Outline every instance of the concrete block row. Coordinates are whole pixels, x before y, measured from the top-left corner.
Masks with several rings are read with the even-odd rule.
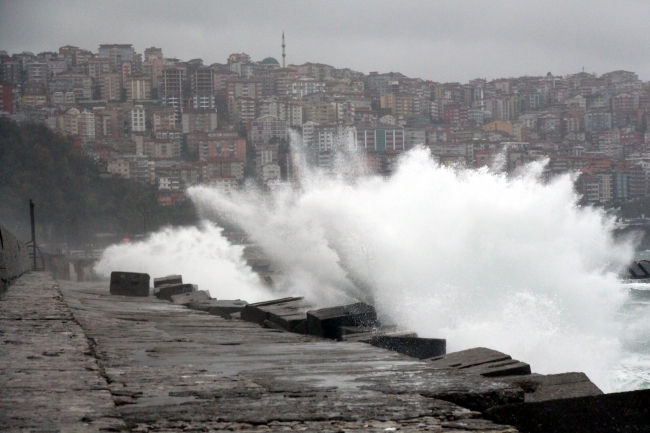
[[[599,395],[604,393],[583,373],[568,373],[547,375],[531,374],[530,365],[512,358],[511,356],[501,352],[483,347],[474,348],[450,353],[445,355],[427,359],[435,368],[457,370],[467,373],[490,377],[519,386],[524,392],[524,401],[529,403],[542,401]]]
[[[183,284],[181,275],[171,275],[164,277],[153,279],[154,290],[154,294],[157,298],[185,305],[194,301],[207,300],[211,299],[207,291],[198,292],[198,286],[191,284]],[[149,296],[150,290],[150,274],[130,272],[115,271],[111,273],[110,288],[111,295],[130,296],[139,296],[144,297]]]
[[[269,328],[304,334],[341,341],[351,341],[362,342],[421,359],[446,354],[446,340],[442,339],[418,338],[417,334],[400,332],[396,327],[382,327],[378,319],[376,311],[373,306],[360,302],[348,305],[320,309],[316,309],[301,297],[289,297],[246,305],[241,312],[241,319]]]
[[[150,278],[149,274],[143,273],[113,271],[115,272],[111,272],[110,285],[110,295],[145,297],[149,296],[149,290]]]
[[[646,260],[633,261],[628,268],[628,277],[635,280],[640,279],[650,279],[650,261]]]

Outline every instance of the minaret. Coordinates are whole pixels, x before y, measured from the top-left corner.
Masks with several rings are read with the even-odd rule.
[[[284,31],[282,34],[282,58],[283,60],[282,67],[285,68],[285,60],[286,56],[285,51],[285,40]]]

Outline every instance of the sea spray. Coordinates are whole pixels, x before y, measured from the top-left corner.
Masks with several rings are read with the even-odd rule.
[[[105,250],[95,269],[99,274],[110,275],[110,271],[143,272],[148,273],[154,278],[172,274],[182,274],[186,283],[198,284],[200,290],[208,290],[212,297],[220,299],[241,299],[254,302],[270,299],[273,295],[260,283],[259,278],[246,264],[242,257],[243,246],[232,245],[221,235],[222,229],[206,221],[199,227],[166,228],[149,236],[145,241],[111,246]]]
[[[374,303],[383,320],[395,323],[424,337],[447,338],[449,352],[479,346],[500,350],[531,364],[533,371],[541,373],[584,371],[604,390],[613,390],[611,369],[620,360],[622,327],[615,317],[626,297],[616,274],[632,258],[633,246],[630,242],[616,243],[611,234],[615,221],[598,209],[578,206],[570,174],[542,182],[543,163],[533,163],[512,176],[485,168],[474,170],[437,165],[424,147],[406,152],[391,177],[355,175],[364,171],[350,169],[338,175],[327,175],[300,165],[300,180],[295,185],[286,184],[265,193],[252,188],[227,193],[205,186],[190,188],[187,192],[205,219],[225,218],[245,230],[253,242],[260,245],[283,273],[275,277],[274,295],[258,287],[235,250],[228,250],[221,241],[200,241],[195,237],[208,236],[222,237],[216,228],[193,231],[193,257],[210,257],[214,268],[231,266],[230,282],[222,284],[223,276],[214,271],[212,284],[216,297],[230,296],[245,299],[250,292],[261,297],[282,294],[303,295],[320,307],[358,300]],[[194,260],[183,261],[173,249],[165,250],[176,254],[162,273],[195,274]],[[169,229],[165,232],[170,244],[185,242],[183,233]],[[102,263],[108,263],[134,246],[107,252]],[[227,254],[207,254],[212,242],[216,242]],[[220,263],[234,261],[237,267]],[[155,234],[145,245],[152,244]]]

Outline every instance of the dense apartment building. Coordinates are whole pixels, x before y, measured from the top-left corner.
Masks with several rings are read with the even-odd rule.
[[[317,63],[280,65],[272,56],[256,61],[244,53],[235,53],[218,63],[205,64],[201,58],[187,61],[165,57],[161,48],[149,47],[139,54],[131,44],[102,44],[96,52],[73,46],[62,46],[57,52],[0,54],[0,115],[19,121],[36,121],[75,137],[89,156],[110,167],[110,174],[160,186],[162,204],[176,204],[187,186],[202,182],[230,189],[240,184],[244,173],[270,187],[282,179],[292,179],[289,138],[301,136],[309,162],[330,173],[337,171],[336,160],[345,152],[360,151],[370,172],[390,175],[401,153],[416,146],[426,146],[439,163],[477,167],[489,164],[503,154],[506,170],[515,170],[531,161],[547,158],[545,177],[572,170],[582,173],[575,185],[588,202],[607,202],[650,196],[650,82],[641,81],[635,72],[616,70],[599,76],[583,72],[563,76],[545,75],[443,83],[408,77],[398,72],[368,74]]]

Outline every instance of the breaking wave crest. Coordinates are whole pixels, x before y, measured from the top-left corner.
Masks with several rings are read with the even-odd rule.
[[[392,177],[364,175],[362,170],[340,170],[341,175],[327,175],[300,165],[300,180],[265,193],[251,187],[228,194],[203,185],[187,191],[205,221],[200,228],[165,229],[139,244],[110,247],[97,268],[105,273],[115,269],[145,271],[155,276],[181,272],[186,280],[208,290],[217,298],[239,298],[254,302],[281,294],[302,295],[320,307],[356,300],[374,303],[382,319],[416,332],[422,337],[447,338],[448,352],[484,345],[530,363],[536,373],[583,371],[606,392],[615,389],[611,371],[621,358],[623,328],[615,317],[627,295],[616,275],[633,257],[632,242],[616,242],[612,236],[614,220],[598,209],[578,206],[571,174],[545,182],[541,178],[544,162],[532,163],[513,177],[490,169],[467,169],[437,165],[425,148],[416,148],[402,156]],[[229,245],[214,222],[225,219],[242,228],[282,272],[274,277],[274,288],[262,285],[242,259],[242,247]],[[359,158],[350,164],[358,166]]]

